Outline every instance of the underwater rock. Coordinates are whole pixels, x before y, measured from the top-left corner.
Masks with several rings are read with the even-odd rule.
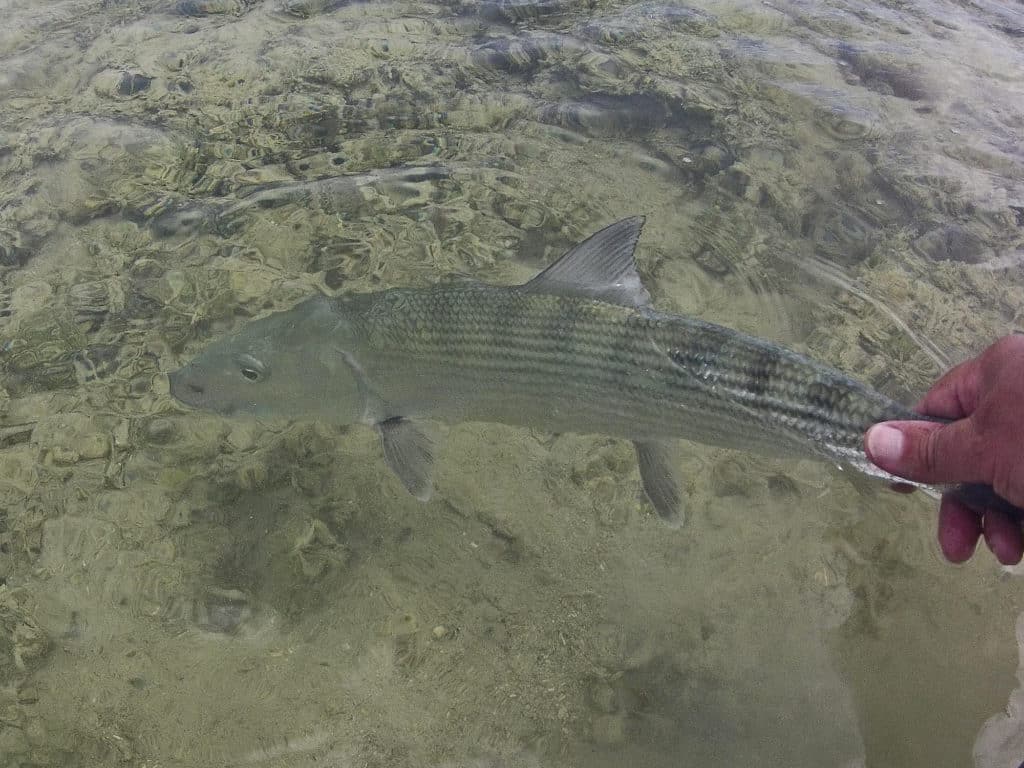
[[[158,445],[165,445],[179,438],[178,423],[173,419],[157,417],[151,420],[146,423],[142,431],[147,443]]]
[[[103,458],[109,454],[111,441],[110,434],[112,425],[106,423],[99,417],[95,418],[83,413],[63,413],[43,418],[37,424],[32,435],[32,440],[48,459],[58,464],[72,464],[81,461]]]
[[[881,118],[877,114],[867,109],[855,107],[851,105],[831,103],[816,111],[816,123],[826,134],[839,141],[861,141],[870,137],[877,128]]]
[[[738,459],[734,457],[727,457],[716,463],[711,472],[711,485],[714,493],[717,497],[744,496],[750,495],[752,483],[752,477],[749,469]]]
[[[728,274],[732,271],[733,267],[732,263],[717,250],[714,248],[706,245],[693,255],[695,262],[710,275],[720,278]]]
[[[0,267],[18,267],[23,266],[29,260],[31,253],[28,249],[16,246],[14,243],[0,241]]]
[[[590,136],[635,136],[653,131],[664,126],[668,118],[668,108],[657,98],[644,94],[616,95],[610,94],[590,94],[585,100],[563,101],[548,105],[541,109],[539,118],[542,122],[581,132]]]
[[[862,85],[885,95],[891,95],[912,101],[919,101],[927,98],[929,94],[926,85],[913,64],[896,61],[891,53],[883,56],[844,42],[837,45],[837,54],[840,59],[859,80]]]
[[[26,594],[12,591],[5,585],[0,585],[0,685],[7,686],[14,677],[25,674],[38,667],[51,649],[51,642],[44,630],[37,623],[26,607],[28,601]]]
[[[916,239],[912,246],[917,253],[933,261],[954,261],[971,264],[977,264],[992,256],[992,252],[979,237],[958,223],[952,223],[932,230]]]
[[[129,98],[148,90],[155,78],[138,73],[114,69],[109,69],[99,73],[92,81],[93,87],[97,94],[108,97],[121,98]]]
[[[46,330],[53,330],[53,325],[41,329],[33,329],[8,343],[0,360],[0,370],[3,374],[3,387],[11,397],[17,397],[40,392],[75,388],[79,383],[74,357],[81,352],[66,348],[66,339],[57,334],[43,336]],[[37,335],[36,330],[44,331]]]
[[[117,87],[117,93],[122,96],[131,96],[148,89],[155,78],[144,75],[138,73],[124,72]]]
[[[635,5],[631,5],[616,13],[596,16],[585,23],[581,29],[581,35],[600,43],[620,45],[633,43],[659,35],[664,34],[669,30],[681,28],[696,32],[710,30],[714,17],[701,10],[663,3],[640,3]]]
[[[117,279],[84,281],[68,287],[67,303],[71,310],[76,323],[87,324],[90,331],[96,330],[105,318],[124,309],[125,305],[125,295],[123,282]]]
[[[158,237],[185,236],[203,232],[215,232],[224,236],[235,232],[247,223],[258,211],[275,209],[290,205],[300,205],[326,213],[355,218],[366,215],[379,208],[394,205],[409,207],[425,204],[436,194],[436,184],[451,178],[451,170],[444,165],[412,166],[339,176],[313,181],[273,183],[254,187],[235,200],[204,201],[198,203],[184,202],[170,207],[150,221],[151,232]],[[372,195],[365,194],[367,189],[377,193]]]
[[[281,12],[294,17],[306,19],[319,14],[328,13],[348,5],[351,0],[286,0],[278,6]]]
[[[553,18],[592,9],[596,4],[595,0],[491,0],[478,4],[477,12],[483,18],[489,21],[514,23]]]
[[[198,203],[188,202],[183,202],[174,205],[154,216],[149,223],[150,228],[154,236],[164,238],[193,235],[202,232],[215,231],[217,218],[224,205],[202,202]]]
[[[470,58],[475,65],[483,69],[505,72],[511,74],[526,74],[535,72],[548,57],[548,51],[542,46],[528,37],[518,37],[516,38],[499,38],[487,41],[471,51]]]
[[[830,263],[838,263],[851,266],[859,263],[869,256],[879,237],[876,229],[869,220],[854,208],[829,201],[815,206],[802,217],[800,223],[801,234],[814,241],[816,249],[820,255],[826,256]]]
[[[203,17],[211,15],[232,14],[239,14],[245,11],[253,4],[253,0],[182,0],[174,4],[172,13],[187,17]]]
[[[208,586],[202,599],[196,601],[194,619],[197,626],[205,631],[227,634],[234,634],[244,622],[252,618],[252,611],[249,598],[244,592],[236,589],[224,589]]]
[[[34,426],[31,422],[26,424],[17,424],[0,426],[0,450],[20,444],[28,442]]]

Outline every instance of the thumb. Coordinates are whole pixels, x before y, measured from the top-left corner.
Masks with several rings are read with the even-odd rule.
[[[872,426],[865,435],[865,451],[873,463],[892,474],[918,482],[930,483],[991,482],[991,472],[987,471],[971,419],[963,419],[946,424],[926,421],[909,421],[887,422]]]

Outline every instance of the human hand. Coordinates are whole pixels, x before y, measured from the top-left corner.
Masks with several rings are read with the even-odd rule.
[[[876,465],[891,473],[918,482],[943,484],[976,483],[991,485],[999,496],[1019,507],[1024,507],[1024,334],[1001,338],[978,356],[950,370],[930,390],[915,408],[921,413],[955,420],[948,424],[923,421],[886,422],[872,426],[865,435],[865,452]],[[990,509],[979,515],[947,492],[940,503],[938,537],[943,554],[953,563],[969,560],[981,535],[1000,563],[1010,565],[1019,562],[1024,554],[1024,538],[1020,524],[1004,513]]]

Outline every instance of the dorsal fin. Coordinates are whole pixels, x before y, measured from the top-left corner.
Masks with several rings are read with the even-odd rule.
[[[555,262],[521,287],[526,292],[580,296],[622,305],[639,307],[648,305],[651,298],[637,274],[634,252],[645,220],[642,215],[621,220],[606,227],[572,248]]]

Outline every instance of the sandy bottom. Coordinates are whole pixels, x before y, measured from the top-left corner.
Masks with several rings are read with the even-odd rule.
[[[1020,586],[984,561],[959,569],[942,564],[928,543],[932,512],[923,501],[856,492],[844,479],[810,464],[781,465],[725,452],[690,452],[689,522],[680,531],[665,528],[641,499],[630,445],[601,439],[536,435],[498,426],[464,425],[452,430],[440,463],[436,497],[424,505],[410,498],[382,466],[374,435],[361,429],[345,435],[307,425],[273,431],[194,416],[150,423],[150,443],[127,462],[128,489],[85,494],[73,487],[61,493],[62,514],[43,523],[36,572],[3,593],[4,626],[32,682],[8,693],[19,720],[3,748],[21,764],[115,765],[127,760],[163,765],[598,766],[676,766],[683,756],[702,765],[963,765],[980,722],[1003,706],[1012,670],[1012,619],[1021,608]],[[185,453],[212,464],[203,477],[166,468]],[[59,447],[33,444],[4,454],[5,463]]]

